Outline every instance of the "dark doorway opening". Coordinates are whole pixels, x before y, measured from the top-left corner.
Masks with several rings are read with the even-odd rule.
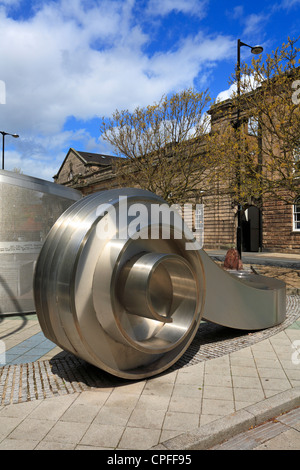
[[[262,244],[262,231],[261,214],[261,210],[257,207],[252,205],[245,209],[242,216],[242,247],[243,251],[250,252],[257,252],[261,250]]]

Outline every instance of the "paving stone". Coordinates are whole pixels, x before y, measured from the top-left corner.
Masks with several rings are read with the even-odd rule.
[[[170,402],[170,396],[163,396],[161,395],[158,400],[157,396],[153,395],[142,394],[139,399],[136,406],[140,406],[144,408],[144,409],[167,410]]]
[[[284,370],[281,368],[276,367],[274,368],[268,367],[270,368],[262,367],[258,367],[258,373],[261,378],[283,379],[286,379],[286,375]]]
[[[285,330],[300,316],[300,295],[295,299],[287,298],[288,315],[284,324],[266,331],[250,333],[238,332],[206,322],[199,330],[188,352],[168,371],[150,379],[133,382],[115,378],[106,373],[67,353],[60,352],[58,357],[0,367],[0,440],[5,448],[18,441],[21,447],[52,449],[58,448],[123,449],[148,448],[163,443],[165,439],[179,438],[179,434],[187,429],[194,437],[196,428],[210,424],[213,429],[218,429],[216,422],[224,415],[230,422],[230,417],[245,410],[259,419],[268,416],[268,411],[252,407],[273,399],[270,410],[281,408],[275,401],[279,392],[285,392],[300,384],[299,368],[291,360],[292,349],[291,345],[295,335],[287,334]],[[27,343],[40,355],[46,350],[46,342],[42,348],[39,342]],[[293,430],[298,431],[299,421],[295,421]],[[38,423],[42,425],[39,430],[33,427]],[[26,334],[18,337],[26,342]],[[28,339],[34,330],[26,333]],[[30,409],[25,410],[25,405],[30,405]]]
[[[159,442],[163,443],[163,442],[171,439],[176,437],[177,436],[181,434],[181,431],[175,430],[162,430],[160,437],[160,438]]]
[[[104,405],[105,404],[113,389],[112,388],[109,390],[106,389],[84,391],[79,394],[77,394],[76,400],[76,404],[81,404],[94,405],[100,407]]]
[[[58,420],[44,438],[43,441],[59,442],[65,444],[76,444],[80,442],[83,436],[89,427],[89,423],[77,422],[75,426],[73,422]]]
[[[27,440],[40,441],[43,439],[50,430],[56,423],[56,421],[45,420],[39,419],[40,420],[27,418],[21,422],[8,436],[9,438],[19,440],[24,440],[25,435]]]
[[[231,387],[219,386],[214,386],[206,385],[206,382],[203,388],[203,399],[209,398],[212,399],[216,399],[233,401],[233,392]]]
[[[231,374],[232,376],[243,377],[259,377],[258,374],[257,368],[255,367],[248,367],[236,366],[232,366],[231,369]]]
[[[271,390],[284,391],[292,387],[290,383],[287,379],[273,378],[262,378],[262,387],[266,390]]]
[[[290,427],[292,427],[297,430],[300,431],[300,409],[299,407],[295,409],[278,417],[277,416],[277,420]]]
[[[218,386],[231,387],[232,385],[232,376],[230,375],[225,375],[209,374],[205,374],[205,385],[207,386],[211,385],[212,386]]]
[[[196,413],[200,414],[202,405],[202,400],[198,397],[196,398],[190,397],[187,399],[183,399],[182,396],[174,396],[174,394],[171,398],[168,409],[168,411],[179,412]]]
[[[261,382],[258,376],[256,377],[232,376],[233,387],[236,388],[244,388],[257,389],[262,390],[262,387]]]
[[[235,410],[234,403],[233,401],[225,400],[204,399],[202,403],[202,414],[205,415],[213,415],[222,416],[233,413]]]
[[[161,410],[146,410],[142,408],[136,408],[132,413],[128,422],[127,425],[131,427],[136,427],[154,429],[161,429],[166,415],[165,411]]]
[[[162,429],[167,430],[178,430],[182,432],[190,430],[199,427],[199,415],[194,413],[190,413],[174,412],[168,411],[165,416]]]
[[[178,384],[176,383],[174,387],[172,392],[172,396],[184,397],[188,399],[189,398],[198,398],[200,401],[202,394],[202,390],[203,388],[202,383],[196,384]]]
[[[295,428],[300,424],[300,407],[279,416],[258,426],[254,427],[231,438],[222,443],[210,448],[210,450],[299,450],[300,446],[300,429]]]
[[[246,408],[247,411],[255,416],[256,424],[260,424],[279,415],[284,411],[286,412],[300,405],[300,396],[299,389],[292,389],[282,392],[284,393],[279,393],[265,400],[256,403]]]
[[[69,443],[53,442],[44,440],[40,442],[35,445],[34,450],[74,450],[76,446],[77,445],[73,443]]]
[[[34,408],[30,415],[30,418],[35,419],[50,420],[55,421],[61,418],[62,416],[71,405],[74,401],[76,399],[76,395],[64,395],[58,400],[53,398],[46,400],[41,400],[38,406]]]
[[[148,380],[146,384],[143,391],[143,395],[148,395],[171,396],[174,387],[173,383],[158,382],[154,380]]]
[[[125,428],[122,426],[113,425],[105,424],[92,423],[82,438],[80,442],[81,445],[86,445],[103,447],[108,448],[113,448],[117,447]],[[149,432],[148,428],[145,432]],[[141,432],[141,429],[138,430]]]
[[[118,446],[119,449],[136,449],[143,450],[148,449],[158,444],[160,436],[161,431],[156,429],[151,430],[149,429],[133,428],[135,427],[129,427],[125,429],[125,430]]]
[[[175,450],[200,450],[209,448],[218,443],[221,442],[230,437],[237,432],[243,432],[254,424],[254,417],[246,411],[242,410],[240,411],[229,415],[224,418],[213,421],[195,430],[180,435],[163,443],[166,449]]]
[[[300,447],[300,432],[290,429],[271,439],[266,442],[258,446],[254,447],[254,449],[259,450],[296,450],[298,451]]]
[[[113,407],[113,406],[121,408],[129,408],[133,409],[136,405],[139,399],[139,395],[133,394],[125,394],[121,392],[117,389],[115,389],[106,400],[106,406],[110,406]]]
[[[100,412],[98,407],[98,412],[93,421],[96,424],[100,424],[105,425],[107,424],[126,427],[129,419],[133,412],[132,408],[117,407],[113,406],[108,406],[104,405],[100,410]],[[142,410],[146,413],[146,410]],[[135,410],[138,408],[136,406]]]
[[[259,428],[252,429],[234,437],[221,444],[216,446],[211,450],[251,450],[256,447],[261,443],[278,435],[286,429],[285,426],[280,423],[271,422],[260,426]]]
[[[68,409],[60,418],[61,421],[64,421],[76,423],[90,423],[94,420],[100,410],[97,406],[85,404],[78,404],[74,404],[68,408]]]
[[[168,372],[145,384],[135,386],[141,393],[150,394],[157,393],[162,394],[161,390],[165,390],[166,395],[171,396],[172,384],[193,384],[201,386],[203,379],[208,373],[219,377],[224,376],[223,384],[228,383],[229,375],[252,376],[258,376],[251,354],[251,345],[254,358],[258,358],[261,353],[264,358],[279,358],[282,362],[291,358],[291,339],[284,330],[297,321],[300,314],[300,296],[289,295],[287,299],[287,318],[282,324],[264,331],[244,334],[207,322],[202,323],[192,343],[184,355]],[[30,356],[27,363],[13,364],[0,367],[0,406],[32,400],[37,400],[64,394],[80,393],[93,387],[101,387],[111,382],[112,389],[114,385],[110,376],[67,353],[59,353],[63,356],[59,359],[42,360],[30,362],[34,357]],[[39,330],[39,324],[33,324],[29,329],[15,336],[15,341],[23,341],[22,346],[40,348],[39,352],[51,345]],[[273,338],[273,344],[269,341],[275,334],[277,339]],[[227,356],[232,353],[230,364]],[[274,350],[275,346],[279,348],[276,355]],[[193,367],[202,365],[197,371]],[[11,331],[15,330],[15,326],[10,326]],[[25,361],[21,356],[16,360]],[[214,364],[209,359],[217,359]],[[10,321],[8,325],[17,324]],[[298,374],[293,380],[298,380]]]
[[[3,406],[0,410],[0,417],[12,417],[24,419],[41,403],[38,401],[30,401],[28,402],[24,402],[16,404],[12,404],[5,406]]]
[[[18,427],[23,418],[21,417],[7,417],[3,416],[5,417],[0,417],[0,440],[2,440],[8,436],[14,429]],[[24,434],[23,437],[24,439]]]
[[[0,444],[0,450],[34,450],[39,443],[39,441],[28,440],[24,439],[17,439],[19,440],[13,439],[4,439]]]
[[[236,401],[241,402],[257,403],[264,399],[265,397],[264,393],[262,389],[254,388],[248,388],[234,387],[234,392],[233,390],[234,396]]]

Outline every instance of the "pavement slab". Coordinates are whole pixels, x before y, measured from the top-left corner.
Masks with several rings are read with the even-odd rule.
[[[245,445],[265,449],[278,446],[280,437],[295,446],[299,437],[300,421],[298,414],[285,414],[300,407],[300,296],[288,295],[287,300],[287,317],[284,323],[268,330],[256,332],[239,332],[205,322],[201,324],[193,343],[177,364],[158,376],[146,380],[130,381],[114,377],[63,351],[43,337],[36,317],[2,318],[0,324],[0,336],[7,346],[6,355],[8,362],[0,367],[0,450],[12,449],[121,450],[195,450],[216,448],[220,446],[230,445],[229,441],[259,426],[260,438],[248,433]],[[31,350],[33,360],[27,361]],[[270,420],[276,420],[274,427],[270,425]]]

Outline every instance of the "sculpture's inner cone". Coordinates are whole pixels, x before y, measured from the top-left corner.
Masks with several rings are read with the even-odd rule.
[[[188,329],[193,319],[197,304],[197,287],[193,272],[188,264],[184,259],[177,255],[164,254],[158,253],[146,253],[136,259],[129,262],[123,269],[123,291],[121,301],[128,312],[135,315],[148,318],[165,323],[176,323],[180,322],[183,331]]]

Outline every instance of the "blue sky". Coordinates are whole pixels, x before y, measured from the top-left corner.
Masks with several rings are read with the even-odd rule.
[[[78,150],[111,154],[112,150],[101,139],[99,129],[101,116],[111,116],[115,109],[129,109],[150,104],[160,99],[162,95],[174,92],[193,86],[199,91],[208,88],[212,97],[216,98],[222,92],[223,99],[228,96],[229,80],[236,64],[236,46],[238,38],[250,45],[261,44],[264,48],[264,56],[287,41],[288,36],[297,38],[300,34],[300,0],[255,1],[251,2],[208,0],[33,0],[0,0],[0,80],[6,91],[0,91],[0,130],[21,135],[19,139],[5,137],[5,169],[21,168],[24,174],[51,180],[58,170],[69,148],[73,147]],[[251,61],[250,49],[243,47],[242,61]]]

